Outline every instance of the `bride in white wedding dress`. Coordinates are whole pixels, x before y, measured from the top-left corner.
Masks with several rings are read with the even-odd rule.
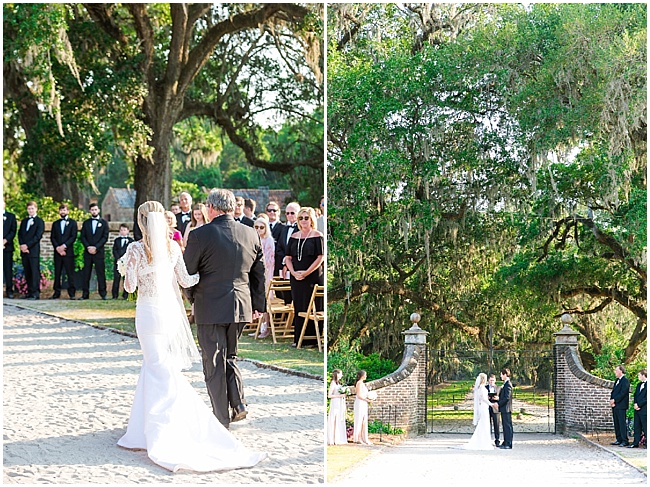
[[[487,377],[485,373],[480,373],[477,378],[474,385],[474,409],[473,424],[477,426],[469,442],[461,447],[462,449],[473,450],[494,450],[491,437],[489,411],[490,403],[488,399],[488,392],[486,387]]]
[[[140,241],[130,244],[125,255],[125,291],[133,292],[138,288],[136,311],[136,329],[143,355],[143,363],[137,386],[126,433],[118,442],[119,446],[131,449],[146,449],[150,460],[173,472],[183,469],[201,472],[227,470],[254,466],[267,457],[267,453],[252,451],[246,448],[220,423],[181,372],[201,359],[190,330],[178,285],[189,288],[199,282],[199,274],[188,275],[179,246],[169,244],[167,224],[164,215],[164,208],[159,202],[149,201],[138,207],[138,221],[144,238]]]

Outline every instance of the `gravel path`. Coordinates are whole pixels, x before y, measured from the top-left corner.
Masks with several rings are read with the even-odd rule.
[[[233,484],[261,482],[271,484],[302,483],[322,483],[324,476],[324,427],[323,382],[256,367],[250,362],[240,362],[250,408],[248,419],[231,425],[231,432],[246,445],[269,452],[270,458],[253,468],[221,473],[200,474],[185,472],[173,474],[152,463],[143,451],[129,451],[116,446],[116,442],[125,431],[141,363],[141,353],[136,339],[9,305],[4,305],[3,356],[3,440],[4,468],[3,483],[54,483],[65,484],[88,483],[206,483]],[[209,404],[202,373],[198,364],[186,374],[205,402]]]
[[[514,437],[514,448],[510,450],[497,450],[484,452],[459,450],[458,447],[469,440],[469,435],[432,434],[408,440],[398,446],[382,448],[374,446],[378,451],[360,465],[351,469],[331,483],[346,485],[404,485],[406,479],[412,485],[497,485],[558,485],[588,486],[595,485],[647,485],[647,477],[608,452],[579,440],[556,435],[542,434],[524,434]]]

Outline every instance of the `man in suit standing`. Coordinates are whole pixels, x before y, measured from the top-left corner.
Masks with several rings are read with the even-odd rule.
[[[183,235],[185,234],[185,230],[187,226],[191,221],[192,209],[192,198],[190,194],[186,192],[182,192],[179,196],[179,202],[180,212],[176,214],[177,224],[177,230]]]
[[[512,449],[513,434],[512,415],[512,386],[510,380],[510,370],[506,368],[501,370],[500,376],[503,383],[499,396],[498,403],[498,409],[501,414],[501,421],[503,425],[503,429],[504,439],[503,444],[498,447],[501,449]]]
[[[615,369],[615,374],[617,378],[613,389],[610,396],[610,405],[612,408],[613,414],[614,428],[616,437],[616,441],[610,444],[615,445],[624,447],[629,445],[626,421],[626,413],[629,406],[629,395],[630,385],[629,381],[625,375],[625,369],[623,365],[618,365]]]
[[[118,299],[119,295],[120,285],[122,278],[118,270],[118,260],[125,255],[128,245],[134,241],[129,235],[129,229],[126,224],[122,223],[119,230],[119,236],[114,241],[112,252],[114,259],[114,276],[112,288],[112,299]],[[127,299],[128,293],[123,289],[123,299]]]
[[[490,374],[486,388],[488,391],[488,399],[490,403],[498,403],[499,395],[500,391],[496,384],[496,379],[494,374]],[[494,410],[493,407],[489,407],[490,420],[493,426],[494,435],[495,439],[495,446],[500,446],[499,413]]]
[[[634,396],[634,439],[633,444],[628,447],[631,448],[638,448],[640,443],[642,434],[646,439],[646,445],[647,443],[647,411],[646,407],[647,403],[647,369],[641,369],[638,374],[639,383],[637,384]]]
[[[279,260],[280,265],[277,267],[281,270],[279,275],[288,280],[287,273],[287,269],[285,259],[287,253],[289,240],[292,234],[298,231],[297,218],[300,207],[299,203],[295,202],[291,202],[286,206],[285,211],[287,222],[283,228],[276,246],[276,265]],[[292,300],[290,292],[279,292],[278,297],[282,299],[286,305],[290,304]]]
[[[242,223],[252,228],[254,224],[254,220],[248,217],[244,213],[245,201],[243,197],[237,196],[236,199],[236,204],[233,216],[236,222]]]
[[[97,203],[92,203],[88,206],[92,217],[84,221],[81,231],[81,241],[84,247],[84,282],[82,295],[81,299],[89,299],[90,282],[92,269],[93,264],[95,267],[97,278],[99,294],[103,300],[107,299],[106,295],[107,293],[105,273],[105,251],[104,247],[108,240],[109,234],[108,222],[99,216],[100,210]]]
[[[27,205],[28,218],[22,219],[18,233],[18,238],[20,246],[21,258],[28,290],[27,299],[40,299],[40,241],[44,232],[44,221],[37,214],[38,207],[35,201],[30,201]]]
[[[274,239],[275,247],[277,249],[280,236],[285,225],[280,221],[281,211],[279,205],[274,201],[269,201],[266,206],[266,213],[269,218],[269,225],[273,239]],[[282,263],[282,258],[276,250],[275,257],[274,275],[281,275]]]
[[[241,374],[236,364],[238,341],[244,326],[259,317],[266,308],[264,260],[259,236],[253,229],[234,221],[235,197],[231,191],[213,188],[206,201],[210,223],[197,228],[190,232],[184,256],[189,274],[199,273],[201,278],[198,284],[187,293],[194,306],[194,313],[199,343],[202,352],[205,380],[215,416],[226,428],[232,422],[244,419],[247,414]],[[233,411],[229,415],[229,404]]]
[[[15,215],[13,213],[6,211],[4,197],[2,201],[3,213],[3,271],[6,293],[6,297],[10,299],[14,299],[13,288],[13,263],[14,241],[17,231],[17,223]]]
[[[63,268],[65,270],[68,282],[68,295],[72,301],[75,297],[74,274],[75,259],[74,250],[74,242],[76,241],[78,230],[77,221],[68,217],[69,209],[67,204],[63,203],[59,207],[59,211],[60,219],[54,222],[51,229],[51,242],[54,248],[54,265],[55,269],[54,284],[54,293],[51,299],[56,299],[60,298],[61,292],[61,281]]]

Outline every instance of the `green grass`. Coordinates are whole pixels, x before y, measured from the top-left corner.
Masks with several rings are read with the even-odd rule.
[[[433,395],[429,395],[427,399],[428,407],[439,407],[452,406],[461,403],[465,400],[466,396],[471,390],[474,384],[474,380],[467,380],[448,383],[445,383],[435,386]]]
[[[550,391],[534,389],[532,385],[525,386],[521,385],[514,388],[514,399],[516,399],[533,405],[554,407],[554,394]]]
[[[4,300],[8,304],[17,304],[23,307],[52,314],[63,318],[77,320],[100,326],[128,332],[135,333],[135,302],[122,300],[102,300],[94,295],[91,299],[71,301],[67,299],[51,300],[45,299],[37,301],[17,300]],[[244,334],[240,340],[239,355],[243,358],[247,358],[293,370],[304,372],[324,377],[324,354],[316,349],[296,349],[291,347],[292,340],[284,340],[275,345],[270,338],[262,340],[256,340]],[[196,326],[192,325],[193,333],[196,339]]]
[[[473,421],[473,409],[470,410],[464,409],[462,410],[429,410],[427,415],[427,419],[440,420],[466,420]]]

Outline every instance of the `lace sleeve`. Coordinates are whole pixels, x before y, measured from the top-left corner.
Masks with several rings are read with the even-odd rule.
[[[138,285],[137,270],[139,262],[139,255],[137,251],[138,245],[128,245],[125,257],[125,265],[124,288],[126,292],[133,293]]]
[[[480,402],[485,405],[490,406],[491,404],[489,400],[489,397],[487,389],[485,387],[481,387],[480,395]]]
[[[173,251],[175,262],[174,270],[176,278],[179,284],[184,288],[188,288],[196,285],[199,281],[199,275],[198,273],[191,275],[187,272],[186,266],[179,247],[176,245]]]

